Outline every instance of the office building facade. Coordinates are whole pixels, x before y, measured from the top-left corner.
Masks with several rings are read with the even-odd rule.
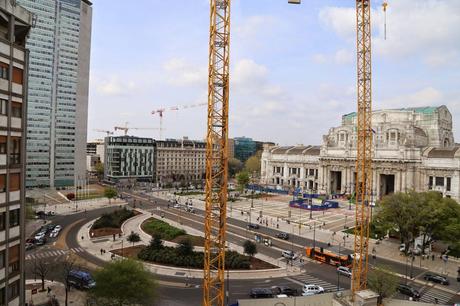
[[[27,187],[38,187],[45,186],[56,187],[73,185],[76,178],[86,177],[86,147],[89,71],[91,35],[92,3],[86,0],[17,0],[17,3],[23,6],[33,13],[34,17],[33,24],[27,44],[30,53],[28,102],[27,117],[27,172],[26,183]]]
[[[245,137],[236,137],[232,140],[234,140],[234,157],[244,163],[250,157],[256,153],[256,143],[253,139]]]
[[[32,20],[32,15],[13,1],[5,0],[0,0],[0,111],[0,305],[9,305],[13,306],[25,305],[25,281],[23,277],[25,275],[24,246],[21,242],[25,240],[25,194],[24,190],[25,152],[25,143],[27,95],[28,52],[25,48],[25,44]]]
[[[190,140],[186,137],[182,139],[169,139],[158,141],[156,143],[157,150],[156,157],[156,176],[155,181],[159,183],[160,186],[165,186],[177,184],[185,185],[190,183],[197,185],[201,184],[205,178],[206,146],[206,142]]]
[[[104,180],[112,182],[119,182],[125,180],[134,180],[139,181],[152,182],[154,177],[155,159],[155,141],[150,138],[143,138],[131,136],[110,136],[105,138],[105,149]]]

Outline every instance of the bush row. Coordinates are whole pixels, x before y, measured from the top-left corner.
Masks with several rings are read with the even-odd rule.
[[[160,264],[171,265],[179,267],[184,267],[202,269],[204,266],[204,254],[201,252],[192,252],[188,255],[182,255],[178,249],[179,248],[167,247],[154,248],[150,246],[145,248],[138,254],[138,258],[142,260],[153,262]],[[233,251],[227,251],[225,257],[225,263],[226,269],[250,269],[250,258]]]
[[[100,218],[96,220],[92,227],[93,229],[106,228],[119,228],[125,220],[129,219],[135,215],[133,211],[125,208],[114,211],[114,212],[110,213],[107,213],[103,214]]]

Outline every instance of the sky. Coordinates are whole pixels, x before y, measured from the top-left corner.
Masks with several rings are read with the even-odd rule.
[[[260,141],[271,141],[281,145],[310,144],[321,144],[323,135],[332,127],[340,125],[342,115],[356,110],[356,49],[355,0],[304,0],[301,5],[288,4],[286,0],[233,0],[231,11],[230,88],[229,137],[247,136]],[[209,0],[139,0],[133,1],[111,0],[93,0],[93,13],[88,130],[88,140],[106,136],[94,129],[111,130],[118,125],[149,129],[129,130],[130,135],[159,138],[160,117],[150,112],[166,107],[163,118],[163,138],[176,138],[205,139],[207,107],[201,105],[191,108],[182,107],[207,102],[207,73],[209,41]],[[460,0],[389,0],[387,12],[387,38],[384,40],[384,16],[380,0],[374,0],[372,11],[372,37],[373,109],[447,105],[453,116],[454,139],[460,143]],[[173,106],[182,106],[179,111],[170,111]]]

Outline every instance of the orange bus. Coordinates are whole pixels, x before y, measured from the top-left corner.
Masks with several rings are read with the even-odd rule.
[[[340,266],[351,267],[353,260],[350,251],[345,249],[336,247],[334,246],[327,249],[320,247],[306,247],[306,256],[315,260],[328,264],[336,266]]]

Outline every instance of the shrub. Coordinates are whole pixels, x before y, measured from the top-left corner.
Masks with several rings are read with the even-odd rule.
[[[103,214],[100,218],[96,220],[92,227],[93,229],[106,228],[120,228],[120,227],[124,221],[134,216],[135,215],[133,211],[125,208],[123,208],[110,213]]]
[[[160,235],[162,239],[167,240],[172,240],[176,237],[187,234],[184,230],[176,228],[163,221],[155,219],[152,219],[143,224],[143,230],[149,234],[153,236],[156,234]]]
[[[68,193],[66,196],[67,199],[71,201],[75,199],[75,194],[73,193]]]

